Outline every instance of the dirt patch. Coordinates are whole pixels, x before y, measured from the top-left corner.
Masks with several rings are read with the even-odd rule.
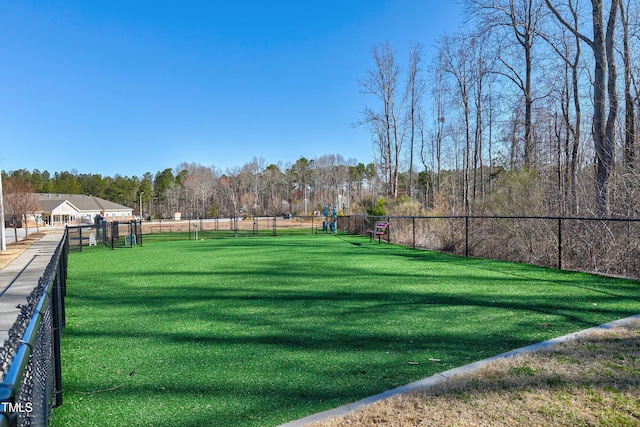
[[[635,426],[640,425],[640,319],[630,325],[602,331],[548,349],[499,360],[476,372],[451,378],[427,390],[395,396],[362,408],[343,417],[335,418],[309,425],[316,427],[369,426],[523,426]]]
[[[239,230],[250,230],[254,229],[265,230],[271,230],[274,226],[274,217],[256,218],[247,217],[249,218],[239,219],[235,222],[231,222],[227,219],[218,221],[209,219],[201,221],[199,220],[183,220],[147,221],[143,222],[142,227],[143,234],[151,234],[173,232],[184,232],[193,231],[196,225],[199,231],[211,231],[218,230],[220,231],[233,230],[235,226]],[[312,222],[310,217],[295,217],[290,219],[276,218],[275,223],[276,229],[321,228],[324,217],[315,217]]]

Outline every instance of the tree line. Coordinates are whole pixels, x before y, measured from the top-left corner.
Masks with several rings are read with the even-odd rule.
[[[140,176],[103,176],[99,174],[84,174],[73,171],[56,172],[19,170],[4,172],[2,178],[5,185],[5,198],[9,212],[17,199],[11,193],[87,194],[134,208],[137,215],[158,218],[170,218],[175,211],[181,212],[183,217],[199,218],[286,214],[305,215],[323,209],[325,205],[335,205],[343,213],[364,209],[375,204],[377,192],[372,190],[378,186],[377,172],[373,163],[364,164],[352,159],[346,160],[340,155],[324,155],[313,159],[302,157],[292,164],[267,164],[264,159],[255,158],[241,166],[221,172],[217,167],[185,162],[174,168],[167,168],[155,173],[147,172]],[[35,212],[32,206],[28,212]]]
[[[404,68],[390,42],[374,45],[371,51],[373,65],[359,83],[373,105],[365,110],[357,124],[369,127],[376,149],[376,165],[383,181],[385,194],[392,199],[405,192],[428,209],[444,209],[459,213],[497,213],[616,216],[639,215],[635,197],[639,190],[637,112],[640,107],[639,76],[640,4],[635,0],[463,0],[466,20],[459,32],[440,36],[434,58],[424,58],[422,44],[410,44]],[[407,172],[406,182],[400,183],[403,171]]]
[[[248,215],[307,214],[333,203],[341,213],[416,214],[472,214],[598,216],[640,216],[640,206],[635,200],[640,191],[638,159],[638,110],[640,106],[640,3],[635,0],[464,0],[465,20],[459,32],[439,36],[435,55],[428,59],[420,42],[410,44],[403,66],[394,47],[388,41],[371,46],[371,67],[357,80],[368,105],[354,123],[370,130],[375,156],[368,164],[332,153],[312,159],[302,157],[291,164],[269,164],[258,158],[224,172],[215,167],[191,163],[133,177],[66,172],[10,171],[5,178],[28,182],[35,193],[86,193],[139,209],[141,200],[145,216],[169,217],[174,210],[193,217]]]

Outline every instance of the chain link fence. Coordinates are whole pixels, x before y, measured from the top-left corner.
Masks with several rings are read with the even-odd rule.
[[[102,245],[112,249],[138,246],[142,246],[142,221],[138,220],[124,221],[125,222],[113,221],[109,222],[104,220],[92,225],[68,226],[67,229],[69,234],[70,246],[70,250],[75,251],[82,251],[83,247]]]
[[[333,221],[337,218],[337,230],[368,236],[367,230],[374,228],[377,220],[391,223],[385,241],[410,247],[444,252],[467,256],[496,259],[549,267],[640,279],[640,219],[626,218],[593,218],[506,216],[387,216],[379,217],[364,215],[340,216],[336,218],[319,215],[299,216],[286,216],[268,217],[222,218],[116,222],[68,228],[72,250],[79,250],[96,242],[111,248],[141,246],[144,237],[145,242],[228,237],[270,236],[283,234],[335,232]]]
[[[137,220],[122,222],[115,221],[111,222],[102,221],[94,225],[68,226],[71,251],[81,251],[83,247],[102,245],[112,248],[141,246],[143,241],[147,242],[179,240],[195,240],[211,238],[234,237],[274,236],[280,234],[287,234],[336,233],[335,217],[327,217],[320,215],[310,215],[302,216],[283,215],[279,216],[249,217],[214,218],[197,218],[193,219],[141,221]]]
[[[367,230],[373,229],[377,220],[390,222],[388,233],[384,238],[387,242],[412,247],[474,257],[497,259],[563,269],[630,278],[640,278],[640,219],[624,218],[587,218],[506,216],[454,216],[420,217],[391,216],[379,217],[363,215],[338,217],[338,227],[341,231],[368,236]]]
[[[321,216],[299,216],[283,215],[281,216],[249,217],[215,218],[199,218],[193,219],[148,221],[143,223],[143,233],[145,242],[175,240],[193,240],[226,237],[243,237],[274,236],[280,234],[307,234],[323,232],[323,222],[327,223],[326,218]]]
[[[1,378],[0,389],[0,427],[27,426],[47,426],[50,422],[51,409],[62,404],[62,387],[60,361],[61,331],[65,324],[64,307],[64,299],[66,292],[67,263],[69,247],[68,233],[66,231],[45,271],[27,298],[27,303],[18,307],[21,311],[8,333],[9,337],[0,349]]]

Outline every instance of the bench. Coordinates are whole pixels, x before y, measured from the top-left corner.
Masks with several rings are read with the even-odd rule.
[[[389,223],[388,222],[384,222],[378,221],[380,222],[376,222],[374,229],[367,230],[370,236],[370,242],[372,242],[373,236],[378,236],[379,244],[381,243],[381,237],[387,233],[389,227]]]

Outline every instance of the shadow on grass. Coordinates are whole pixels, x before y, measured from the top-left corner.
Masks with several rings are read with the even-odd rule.
[[[84,255],[72,259],[67,304],[69,309],[63,355],[78,371],[65,387],[73,399],[87,391],[109,389],[115,381],[101,375],[100,366],[122,365],[122,372],[137,372],[121,387],[106,394],[117,399],[151,399],[149,412],[165,404],[161,401],[170,392],[170,401],[190,396],[204,405],[200,414],[181,411],[180,421],[155,425],[197,425],[205,419],[216,425],[271,425],[362,398],[454,367],[539,341],[637,313],[637,283],[488,261],[485,269],[480,261],[390,247],[382,249],[344,244],[338,239],[283,239],[233,239],[223,242],[171,242],[157,248]],[[101,274],[90,263],[109,262],[109,268]]]

